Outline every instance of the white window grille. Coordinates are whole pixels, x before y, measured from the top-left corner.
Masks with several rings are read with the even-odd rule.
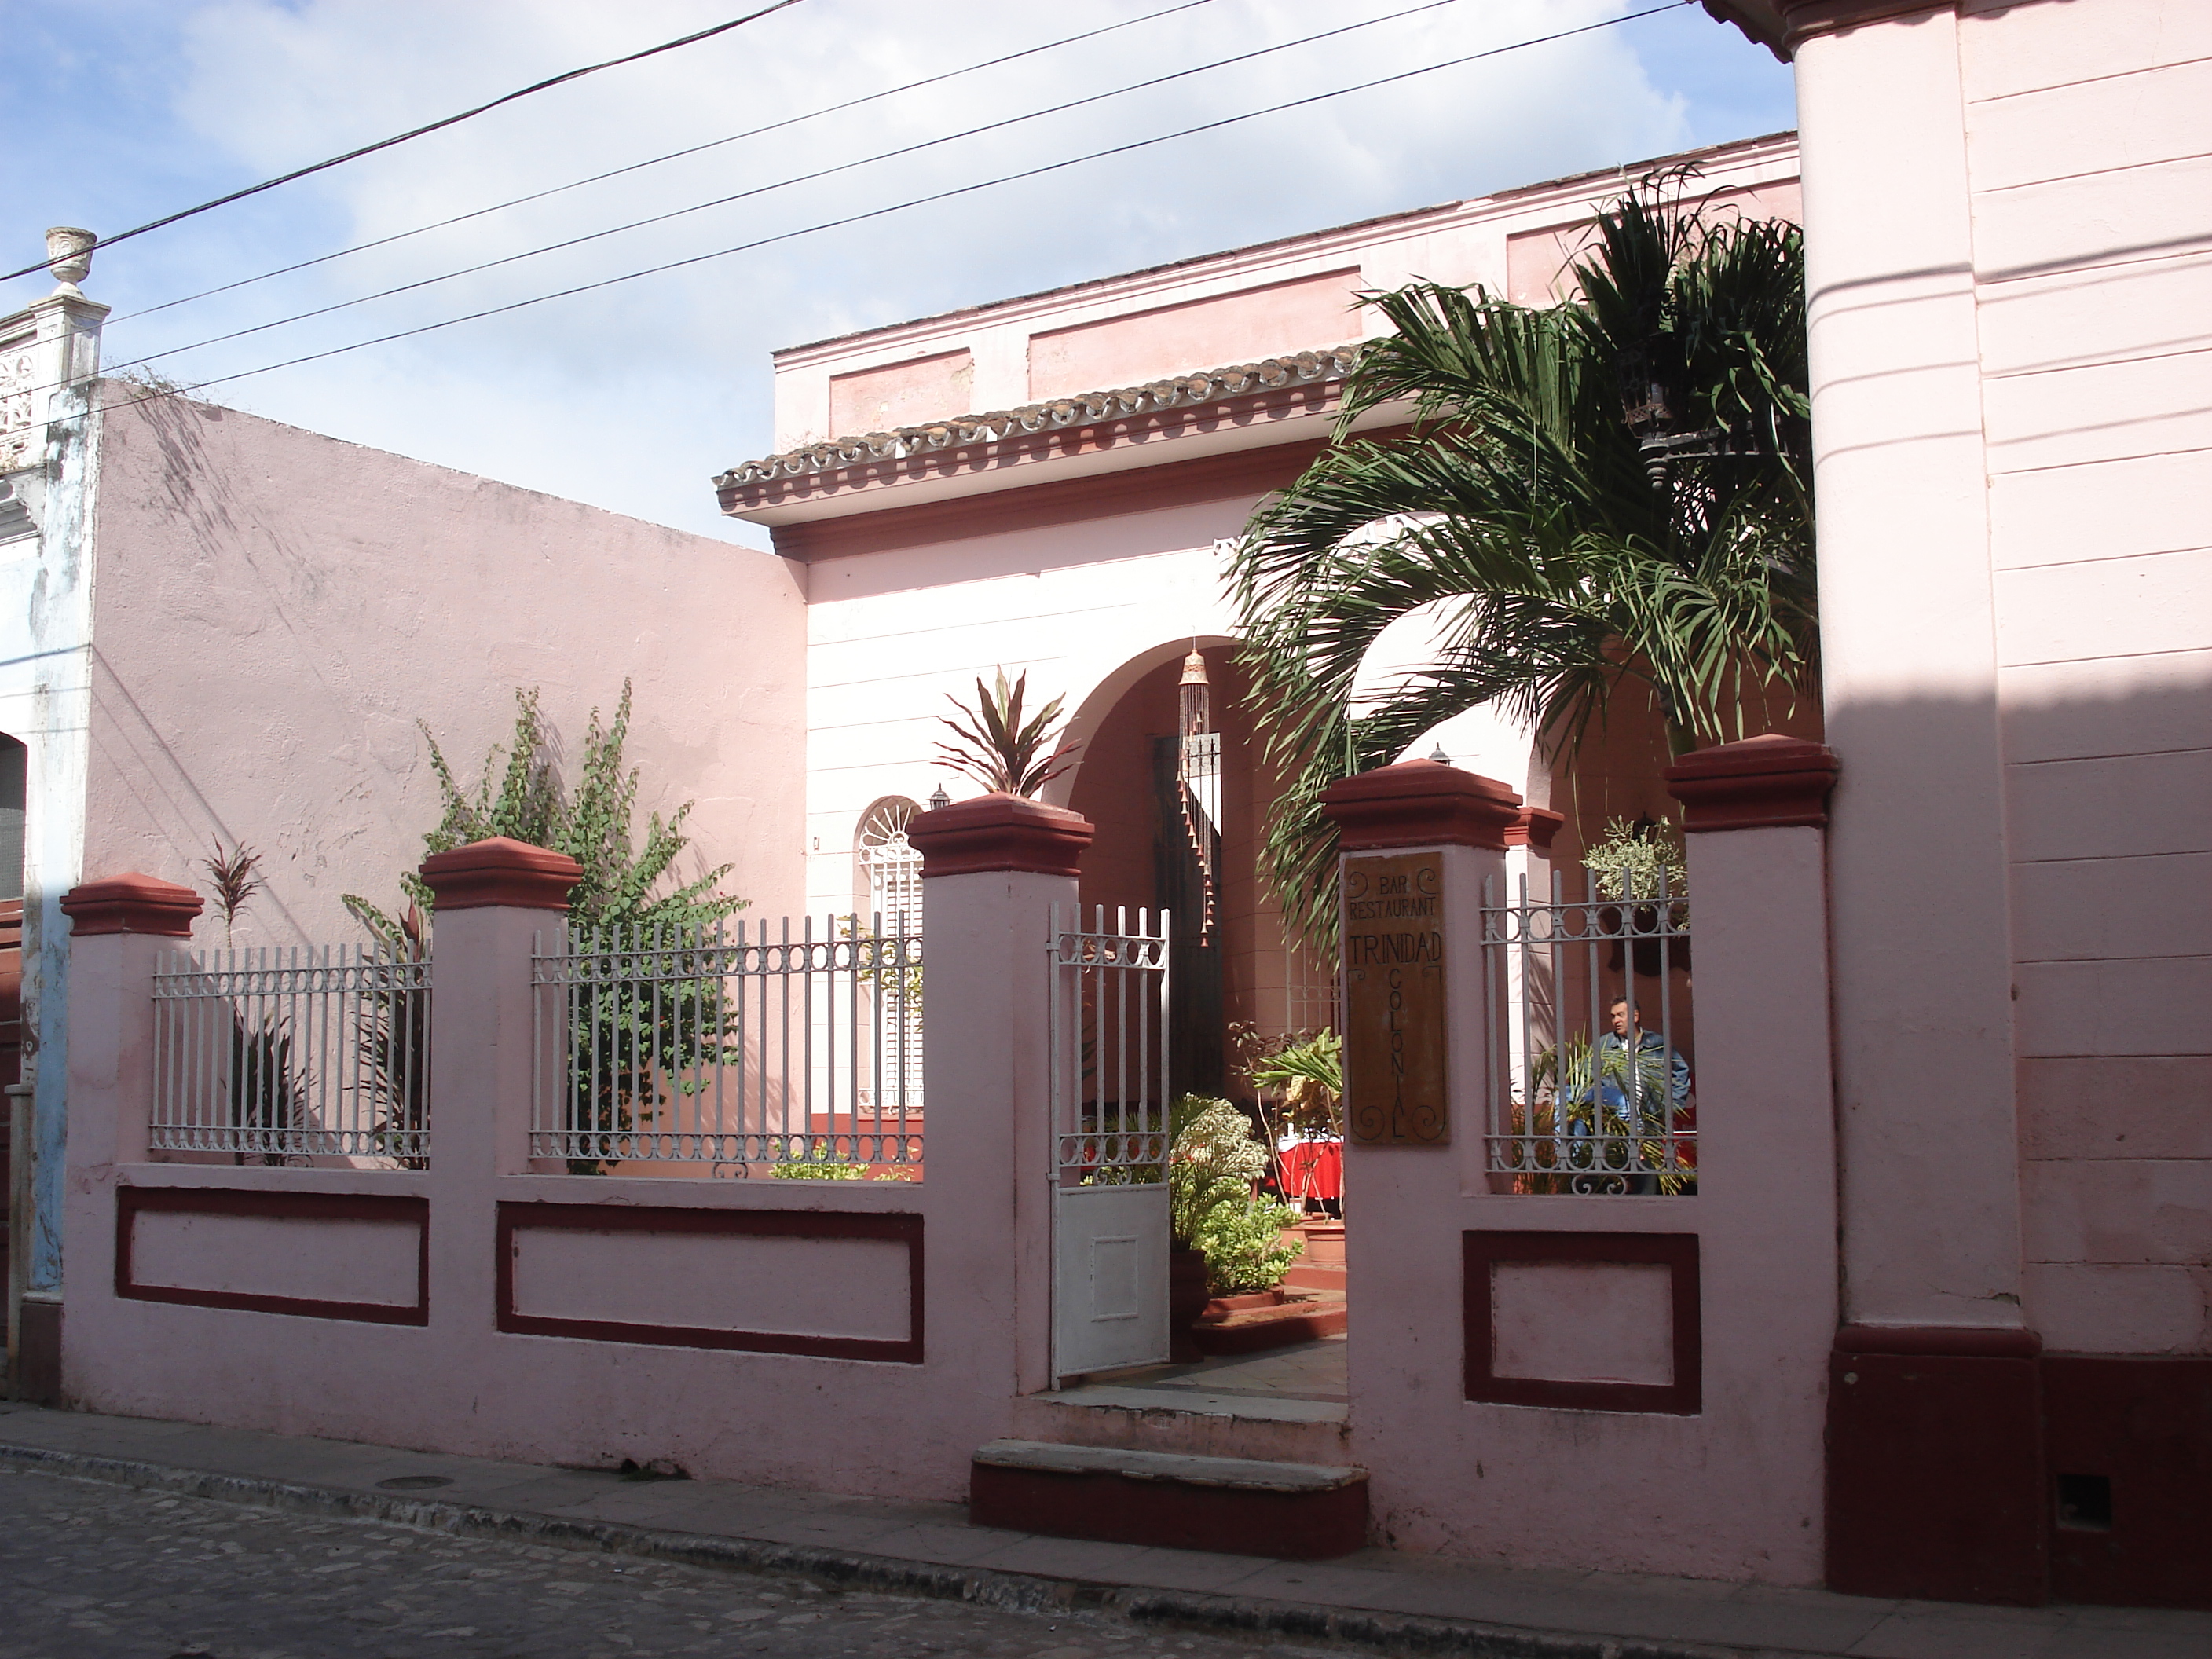
[[[429,963],[380,945],[168,952],[157,963],[153,982],[155,1058],[149,1145],[158,1150],[255,1155],[272,1164],[325,1157],[423,1168],[428,1158]]]
[[[1670,890],[1663,870],[1644,893],[1609,897],[1585,872],[1581,898],[1568,898],[1566,872],[1554,872],[1548,899],[1532,900],[1523,876],[1510,902],[1503,901],[1495,878],[1486,883],[1482,913],[1486,1002],[1492,1015],[1487,1064],[1489,1168],[1517,1191],[1534,1194],[1686,1194],[1697,1190],[1695,1110],[1692,1072],[1677,1041],[1678,997],[1674,972],[1686,966],[1690,909],[1686,890]]]
[[[878,801],[864,815],[858,837],[858,856],[863,881],[865,913],[881,918],[884,925],[909,939],[919,939],[923,925],[922,855],[908,839],[909,827],[919,809],[912,800],[895,796]],[[897,1036],[900,1061],[896,1081],[906,1105],[918,1110],[923,1100],[924,1034],[918,977],[915,994],[908,1000],[904,1011],[905,1024]]]
[[[903,931],[910,936],[921,933],[922,922],[921,853],[910,843],[908,831],[918,809],[914,801],[891,797],[872,805],[863,817],[858,838],[858,854],[862,873],[866,911],[895,922],[903,918]]]
[[[908,1047],[921,1028],[922,941],[892,917],[844,915],[778,923],[734,921],[704,930],[659,927],[575,931],[549,951],[542,937],[534,957],[535,1018],[532,1157],[565,1159],[580,1173],[617,1164],[707,1164],[719,1175],[773,1175],[780,1165],[855,1166],[855,1173],[920,1164],[924,1139],[919,1091],[907,1088],[920,1063]]]
[[[1282,1026],[1286,1032],[1317,1033],[1340,1030],[1340,975],[1334,950],[1322,951],[1291,933],[1286,926],[1284,946],[1285,990]]]

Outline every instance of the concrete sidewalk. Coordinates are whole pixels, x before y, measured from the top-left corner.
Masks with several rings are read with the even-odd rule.
[[[1290,1642],[1334,1640],[1385,1651],[1498,1656],[1499,1659],[1710,1659],[1724,1655],[1863,1656],[1865,1659],[2203,1659],[2212,1651],[2212,1613],[2065,1607],[2016,1610],[1894,1601],[1678,1579],[1494,1568],[1374,1548],[1319,1565],[1073,1540],[969,1527],[960,1505],[838,1497],[705,1480],[658,1480],[270,1434],[0,1405],[0,1462],[301,1513],[350,1516],[451,1532],[738,1569],[800,1573],[826,1584],[1044,1612],[1079,1606],[1128,1618]]]

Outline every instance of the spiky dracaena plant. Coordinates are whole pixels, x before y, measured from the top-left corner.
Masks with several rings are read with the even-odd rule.
[[[234,921],[256,892],[264,890],[268,883],[259,872],[262,854],[241,842],[236,843],[227,852],[218,838],[210,856],[201,860],[202,866],[208,873],[225,930],[226,949],[234,948]]]
[[[1441,720],[1486,702],[1526,723],[1556,752],[1568,752],[1623,694],[1657,709],[1676,749],[1750,734],[1748,703],[1809,691],[1817,669],[1802,236],[1795,226],[1705,215],[1682,205],[1678,179],[1650,180],[1597,219],[1595,252],[1575,268],[1582,297],[1544,309],[1425,282],[1366,297],[1391,323],[1351,371],[1333,441],[1292,489],[1263,504],[1248,526],[1230,572],[1268,760],[1289,782],[1267,821],[1262,867],[1293,926],[1324,946],[1335,937],[1337,843],[1319,799],[1341,776],[1390,761]],[[1417,612],[1436,623],[1440,644],[1425,668],[1355,702],[1353,684],[1370,647],[1393,622]],[[1355,438],[1352,423],[1389,405],[1411,408],[1412,425],[1395,435]],[[1647,441],[1679,439],[1656,478]]]
[[[688,801],[667,817],[651,814],[642,845],[636,844],[633,816],[640,773],[623,764],[633,691],[627,679],[611,722],[591,711],[574,786],[564,787],[536,689],[517,690],[517,720],[508,744],[490,750],[474,791],[464,788],[426,724],[421,726],[444,802],[441,821],[423,839],[426,855],[499,836],[550,848],[574,859],[583,872],[570,896],[571,929],[587,951],[603,939],[611,955],[618,936],[672,936],[720,922],[750,902],[718,890],[728,864],[683,882],[671,874],[690,840],[681,829],[692,807]],[[711,977],[665,982],[641,992],[613,973],[611,960],[589,985],[578,988],[570,1024],[580,1123],[611,1139],[653,1113],[678,1076],[729,1060],[720,981]],[[408,939],[409,927],[358,895],[346,895],[345,905],[377,938],[399,949]],[[410,871],[400,881],[413,907],[427,921],[435,898]],[[571,1160],[576,1173],[599,1172],[607,1159],[594,1156]],[[428,935],[418,928],[412,949],[423,949]]]
[[[995,686],[988,690],[980,678],[975,682],[976,699],[972,708],[947,695],[961,718],[939,718],[956,734],[951,742],[940,743],[938,757],[950,768],[981,783],[986,789],[1031,798],[1066,769],[1081,744],[1055,738],[1054,728],[1060,717],[1065,697],[1054,697],[1025,720],[1026,671],[1010,687],[1002,666],[995,670]]]
[[[280,1164],[296,1145],[292,1136],[308,1126],[307,1080],[295,1060],[292,1028],[283,1015],[271,1012],[252,1013],[243,1000],[231,1008],[229,1068],[230,1125],[258,1141],[258,1153],[264,1164]],[[267,881],[259,872],[262,854],[240,842],[226,850],[219,837],[201,865],[208,875],[224,929],[226,950],[235,951],[234,924],[257,892],[266,890]]]

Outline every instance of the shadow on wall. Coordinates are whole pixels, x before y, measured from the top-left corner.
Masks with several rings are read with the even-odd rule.
[[[1964,1351],[1881,1362],[1901,1379],[1884,1394],[1876,1360],[1849,1360],[1856,1389],[1831,1391],[1831,1571],[1854,1589],[1960,1599],[2207,1606],[2199,1540],[2212,1528],[2212,1500],[2201,1475],[2212,1454],[2212,653],[2007,668],[2002,702],[1905,698],[1833,702],[1826,737],[1843,761],[1829,838],[1842,1194],[1847,1255],[1846,1322],[1899,1323],[1896,1308],[1956,1306],[1955,1324],[2002,1323],[2014,1303],[2042,1357],[1977,1358]],[[2081,695],[2092,674],[2110,693]]]

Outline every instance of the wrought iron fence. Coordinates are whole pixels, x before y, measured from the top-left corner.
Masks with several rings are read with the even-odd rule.
[[[323,1157],[385,1161],[400,1167],[424,1167],[430,1151],[428,1066],[431,1016],[429,962],[380,944],[173,952],[158,961],[154,978],[155,1079],[149,1144],[160,1150],[240,1154],[276,1163]]]
[[[534,958],[532,1157],[566,1159],[573,1173],[601,1172],[617,1164],[703,1164],[720,1175],[912,1176],[924,1151],[921,1070],[922,940],[896,915],[805,918],[794,939],[791,924],[730,922],[705,931],[665,927],[572,932],[550,953],[541,936]]]
[[[1124,1182],[1158,1170],[1166,1160],[1169,1132],[1167,994],[1170,926],[1168,914],[1138,910],[1133,929],[1126,909],[1116,909],[1110,926],[1104,906],[1094,907],[1091,927],[1085,928],[1080,905],[1066,914],[1054,905],[1047,949],[1050,971],[1049,1055],[1051,1105],[1060,1184]]]
[[[1670,890],[1662,872],[1640,889],[1609,894],[1585,871],[1581,898],[1569,899],[1565,872],[1554,873],[1548,898],[1532,900],[1523,876],[1510,902],[1502,901],[1495,878],[1486,883],[1482,920],[1486,1006],[1492,1012],[1487,1067],[1489,1168],[1518,1192],[1685,1195],[1697,1189],[1694,1076],[1676,1036],[1682,1010],[1675,971],[1688,967],[1690,908],[1687,890]]]

